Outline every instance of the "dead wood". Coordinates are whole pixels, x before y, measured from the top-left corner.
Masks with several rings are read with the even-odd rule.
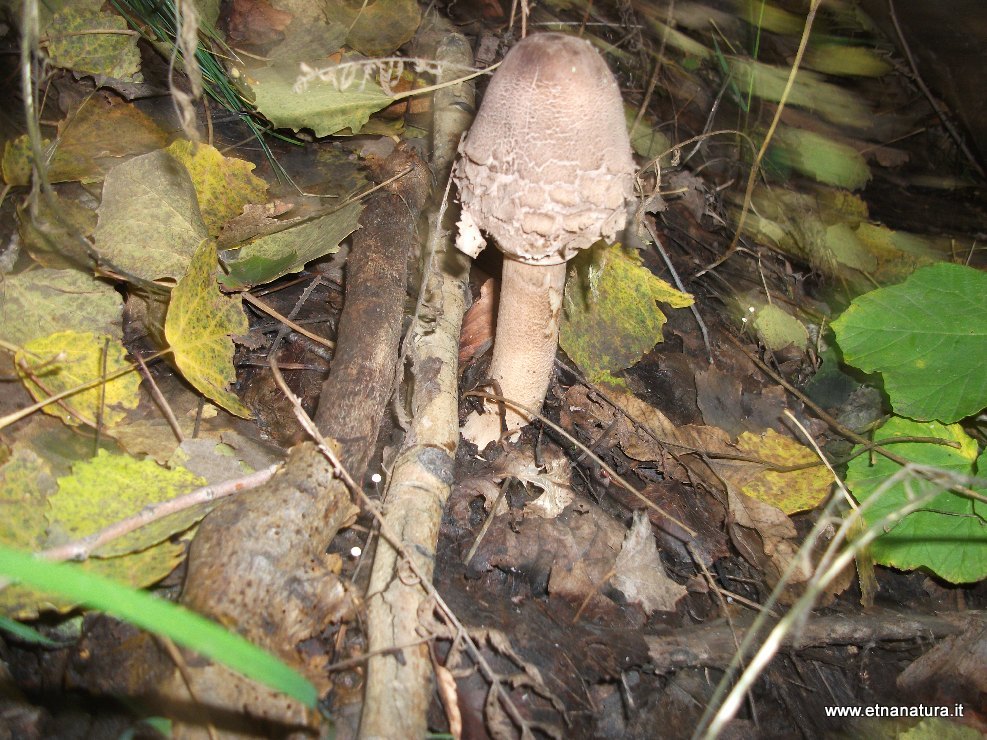
[[[336,341],[336,349],[329,376],[323,386],[315,421],[321,433],[338,441],[341,461],[355,481],[361,483],[376,443],[378,430],[393,388],[407,290],[408,264],[412,248],[418,239],[417,223],[419,214],[430,192],[431,178],[425,165],[410,148],[399,147],[379,168],[380,181],[405,173],[392,183],[369,197],[347,262],[345,303]]]
[[[400,540],[403,551],[414,557],[422,576],[431,579],[441,515],[451,487],[459,431],[457,409],[457,371],[458,343],[464,308],[469,262],[453,248],[448,234],[441,228],[441,209],[430,218],[433,249],[427,249],[424,257],[422,299],[406,342],[412,385],[410,393],[410,426],[391,473],[385,495],[384,526]],[[432,669],[428,643],[420,643],[422,618],[428,598],[422,587],[404,574],[399,553],[383,539],[378,543],[367,597],[370,658],[360,731],[362,737],[423,737],[427,731],[427,712],[432,694]],[[468,125],[473,98],[471,85],[462,84],[436,92],[432,170],[445,182],[460,135]],[[459,34],[448,34],[439,45],[435,59],[468,67],[473,61],[468,42]],[[384,650],[416,644],[395,654]]]
[[[870,614],[811,617],[802,628],[785,637],[780,649],[793,651],[822,646],[871,645],[877,642],[898,641],[925,641],[962,633],[971,620],[982,618],[982,613],[974,611],[939,615],[904,614],[899,612],[885,611]],[[730,663],[752,620],[734,621],[734,625],[718,622],[678,631],[672,635],[646,637],[650,657],[656,673],[662,674],[693,667],[712,667],[723,668]]]
[[[343,483],[334,477],[331,464],[311,443],[295,447],[282,470],[269,483],[221,506],[203,521],[190,550],[188,573],[182,603],[225,624],[254,642],[299,665],[293,646],[347,613],[353,603],[325,557],[325,549],[340,527],[350,522],[357,512]],[[416,220],[430,188],[428,171],[412,151],[400,148],[378,168],[381,179],[406,173],[369,198],[349,259],[346,297],[332,369],[324,387],[317,420],[325,435],[339,438],[341,463],[359,480],[365,471],[392,388],[404,308],[408,258],[416,237]],[[231,676],[223,674],[211,681],[200,669],[192,678],[197,702],[227,708]],[[280,698],[284,718],[298,723],[298,708]],[[182,696],[183,688],[177,680],[169,697]]]

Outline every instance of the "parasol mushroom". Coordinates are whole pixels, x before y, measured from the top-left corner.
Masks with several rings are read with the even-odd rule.
[[[493,76],[472,127],[462,144],[453,175],[462,206],[457,247],[474,258],[486,244],[480,230],[493,237],[504,258],[494,351],[489,375],[507,399],[539,412],[550,384],[558,339],[567,259],[601,239],[613,240],[625,225],[627,200],[633,196],[634,166],[619,88],[606,63],[587,40],[559,33],[545,33],[530,36],[513,47]],[[481,413],[473,412],[462,428],[463,435],[481,449],[501,436],[500,414],[492,403]],[[515,430],[531,421],[526,413],[507,408],[506,429]]]

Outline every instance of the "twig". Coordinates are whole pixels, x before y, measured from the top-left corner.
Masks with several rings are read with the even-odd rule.
[[[530,418],[537,419],[577,447],[595,462],[617,483],[647,506],[665,518],[679,526],[692,537],[696,537],[697,533],[690,527],[651,501],[632,486],[587,446],[575,438],[567,431],[542,415],[505,397],[480,391],[472,390],[463,395],[467,397],[477,397],[501,403],[525,414]]]
[[[184,434],[176,417],[170,405],[161,392],[153,378],[149,372],[144,360],[139,353],[133,353],[138,364],[141,373],[144,378],[148,382],[152,396],[155,400],[180,444],[185,440]]]
[[[257,308],[266,313],[298,333],[330,349],[335,349],[335,343],[308,330],[284,316],[268,304],[252,295],[248,292],[242,292],[242,297]]]
[[[950,136],[963,153],[969,162],[982,178],[987,178],[987,174],[981,166],[952,122],[946,112],[925,84],[899,23],[896,13],[893,0],[888,0],[889,15],[901,45],[901,49],[909,64],[916,84],[927,99]]]

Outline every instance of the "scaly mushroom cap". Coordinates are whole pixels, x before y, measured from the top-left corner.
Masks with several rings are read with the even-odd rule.
[[[461,156],[453,172],[462,205],[461,234],[456,246],[474,258],[485,244],[478,228],[492,235],[507,258],[542,265],[562,263],[603,237],[612,241],[625,224],[625,202],[633,196],[634,167],[619,87],[605,62],[589,42],[566,34],[546,33],[529,36],[512,48],[491,80],[474,123],[460,149]]]

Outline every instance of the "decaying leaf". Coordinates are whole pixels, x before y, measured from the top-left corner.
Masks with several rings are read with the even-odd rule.
[[[122,301],[118,292],[109,284],[76,270],[38,269],[4,277],[4,289],[0,293],[0,339],[16,345],[22,345],[61,330],[84,332],[111,337],[116,340],[122,340]]]
[[[208,240],[202,242],[184,276],[173,290],[165,322],[165,337],[174,354],[175,362],[184,377],[205,395],[232,413],[249,418],[251,413],[227,387],[236,378],[232,362],[234,347],[231,335],[246,333],[248,325],[239,296],[226,296],[221,293],[216,282],[217,260],[215,244]]]
[[[115,522],[134,515],[146,506],[175,498],[205,484],[205,480],[182,468],[167,469],[150,460],[138,460],[126,455],[116,455],[100,450],[94,459],[74,464],[72,475],[58,479],[58,492],[49,497],[48,520],[48,546],[57,546],[92,534]],[[208,508],[196,507],[156,521],[106,545],[96,552],[96,557],[107,558],[139,552],[170,539],[172,535],[186,530],[207,513]]]
[[[244,160],[224,156],[211,145],[201,143],[197,145],[187,140],[177,140],[168,147],[168,153],[182,163],[188,171],[196,191],[200,211],[210,236],[216,237],[225,223],[241,213],[245,205],[261,201],[266,197],[267,185],[264,181],[252,174],[255,165]]]
[[[57,490],[57,483],[49,465],[30,448],[16,443],[11,451],[10,457],[0,468],[0,506],[5,514],[0,519],[0,544],[26,550],[36,550],[44,541],[46,525],[47,498]]]
[[[773,587],[780,579],[791,563],[799,559],[788,581],[788,589],[782,603],[790,603],[797,594],[799,587],[812,576],[812,567],[809,559],[800,559],[798,553],[800,544],[797,532],[790,518],[777,508],[734,490],[732,485],[728,492],[731,523],[729,533],[734,544],[745,558],[762,572],[767,583]]]
[[[194,187],[186,169],[163,149],[131,159],[117,166],[106,176],[95,236],[96,249],[115,267],[145,280],[176,279],[185,273],[189,260],[207,233],[199,208]]]
[[[75,0],[70,3],[62,3],[60,9],[52,17],[46,29],[49,59],[53,65],[82,73],[102,75],[113,78],[141,81],[140,68],[140,56],[137,46],[138,36],[127,33],[127,23],[121,15],[100,12],[101,0]]]
[[[39,199],[38,207],[33,214],[27,209],[21,209],[19,219],[19,233],[26,250],[36,262],[45,267],[62,268],[90,269],[92,262],[89,252],[87,239],[91,238],[97,223],[96,211],[68,198],[60,197],[56,192],[51,202],[46,198]]]
[[[585,373],[590,380],[613,380],[612,373],[628,368],[663,339],[662,330],[666,318],[656,305],[656,300],[678,308],[692,305],[692,297],[675,289],[645,268],[636,253],[617,245],[610,247],[596,247],[586,250],[573,260],[572,274],[566,285],[564,302],[565,314],[560,333],[560,345]]]
[[[421,10],[416,0],[326,0],[326,16],[349,30],[345,41],[349,47],[369,56],[382,56],[392,52],[412,38],[421,20]]]
[[[614,566],[616,573],[610,582],[632,603],[639,603],[649,615],[656,611],[674,611],[678,602],[687,595],[687,589],[668,577],[660,560],[651,524],[647,514],[639,510],[634,513],[631,528],[628,532]]]
[[[827,468],[819,463],[814,452],[796,441],[769,429],[761,435],[742,433],[737,442],[738,449],[741,453],[765,460],[780,467],[794,467],[808,465],[804,469],[782,472],[763,469],[742,488],[744,494],[773,505],[788,515],[815,508],[827,497],[832,484],[832,478]]]
[[[125,359],[127,352],[119,340],[89,332],[62,331],[27,342],[16,356],[18,371],[23,383],[35,399],[41,401],[64,391],[79,388],[131,366]],[[69,425],[85,424],[94,427],[99,423],[110,429],[124,419],[124,409],[136,408],[138,401],[137,391],[140,380],[136,372],[127,372],[119,376],[45,406],[44,411],[61,418]]]
[[[546,518],[555,518],[574,500],[574,493],[571,487],[571,465],[563,453],[556,447],[543,447],[541,465],[536,464],[533,453],[528,447],[514,449],[506,456],[498,460],[494,474],[494,480],[501,480],[511,477],[542,490],[542,494],[536,499],[527,503],[524,508],[524,516],[536,516]],[[506,502],[502,500],[502,505],[498,513],[506,512]]]

